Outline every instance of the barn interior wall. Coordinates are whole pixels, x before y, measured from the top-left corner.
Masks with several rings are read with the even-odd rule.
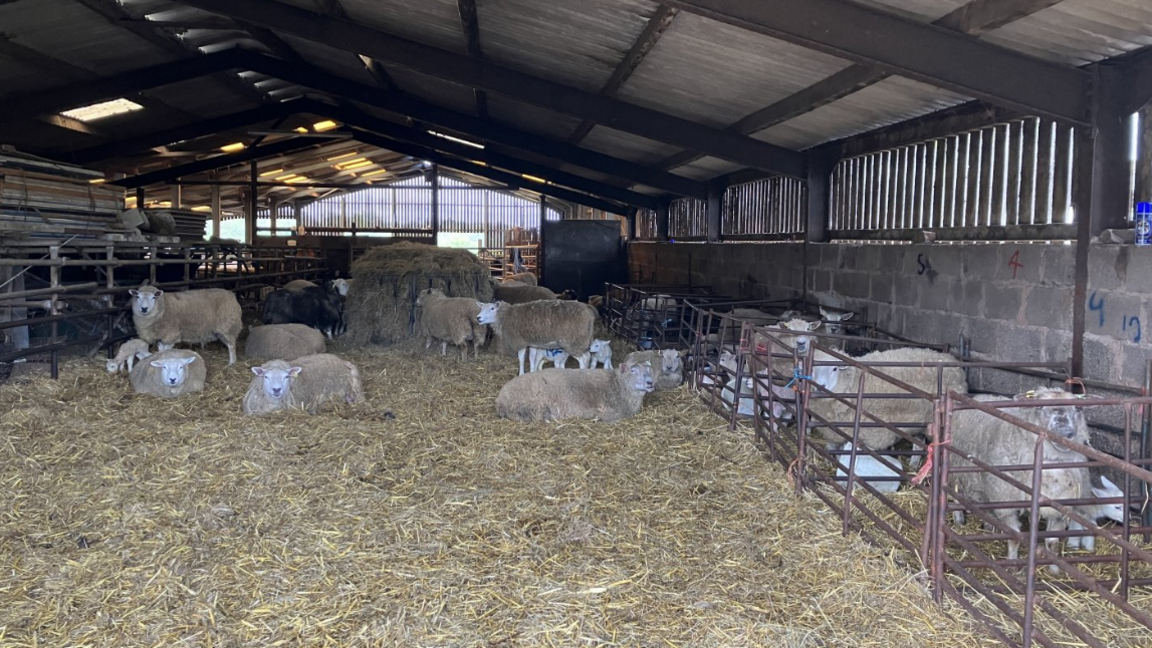
[[[1002,361],[1064,362],[1070,355],[1075,244],[977,244],[953,245],[809,244],[807,265],[804,243],[729,243],[705,244],[636,242],[629,245],[629,271],[633,282],[709,286],[715,293],[737,297],[782,299],[807,295],[810,301],[860,312],[884,329],[924,342],[955,344],[962,333],[970,339],[972,352]],[[1090,248],[1087,317],[1085,337],[1085,377],[1133,386],[1142,386],[1152,346],[1141,328],[1152,314],[1146,302],[1152,294],[1152,249],[1096,244]],[[1015,389],[1013,385],[1000,385],[997,390]]]

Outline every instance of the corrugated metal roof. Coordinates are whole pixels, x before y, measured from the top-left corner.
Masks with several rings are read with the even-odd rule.
[[[283,36],[284,40],[299,54],[312,64],[339,77],[367,85],[376,85],[376,81],[366,67],[363,61],[354,53],[311,41],[290,36]]]
[[[396,35],[459,53],[465,52],[465,44],[456,0],[341,0],[341,4],[353,21]]]
[[[489,94],[488,99],[489,112],[492,118],[524,131],[540,134],[557,139],[566,139],[576,127],[580,120],[543,109],[499,95]]]
[[[803,149],[825,142],[846,137],[923,115],[971,100],[971,98],[901,77],[891,77],[837,101],[756,134],[755,138],[790,148]]]
[[[713,126],[725,127],[745,116],[848,66],[850,62],[682,11],[617,95],[625,101],[667,112]]]
[[[457,111],[472,114],[476,113],[474,94],[472,89],[458,84],[396,66],[384,65],[383,67],[403,92],[414,95],[437,105]]]
[[[631,134],[615,130],[598,124],[581,143],[585,147],[620,158],[646,164],[652,163],[677,151],[676,147]]]
[[[678,167],[674,170],[675,174],[698,180],[705,180],[741,169],[741,165],[713,157],[705,157],[689,164]]]
[[[481,47],[485,57],[500,64],[597,93],[631,47],[658,6],[646,0],[503,0],[494,3],[480,0],[477,5]]]
[[[925,22],[932,22],[946,15],[956,9],[967,4],[970,0],[853,0],[859,4],[871,6],[880,10],[904,16]]]
[[[1043,58],[1073,65],[1083,65],[1147,46],[1152,45],[1152,3],[1142,0],[1065,0],[1059,4],[1001,28],[985,36],[987,41]]]

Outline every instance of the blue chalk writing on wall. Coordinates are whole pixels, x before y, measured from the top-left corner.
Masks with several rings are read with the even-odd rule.
[[[1104,300],[1101,296],[1097,302],[1097,293],[1094,291],[1090,297],[1088,305],[1089,310],[1099,312],[1099,326],[1103,327],[1105,323],[1104,304]]]
[[[1129,317],[1125,317],[1122,324],[1122,329],[1125,331],[1134,330],[1133,343],[1140,343],[1142,335],[1142,329],[1139,317],[1135,316],[1131,316]]]
[[[931,265],[926,254],[922,253],[917,256],[917,260],[919,268],[917,274],[922,275],[931,270]]]

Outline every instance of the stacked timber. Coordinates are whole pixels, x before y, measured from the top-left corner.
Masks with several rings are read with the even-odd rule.
[[[101,178],[99,174],[82,168],[22,155],[5,153],[0,155],[0,231],[4,236],[27,238],[58,238],[63,235],[82,239],[86,238],[97,239],[110,232],[123,232],[124,228],[117,216],[123,205],[122,189],[92,182]]]

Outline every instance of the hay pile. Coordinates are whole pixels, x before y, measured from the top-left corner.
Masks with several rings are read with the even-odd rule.
[[[653,395],[639,416],[615,425],[592,422],[520,424],[494,418],[493,396],[516,373],[515,362],[489,354],[465,363],[405,346],[352,353],[339,339],[332,350],[358,361],[368,399],[315,417],[290,412],[250,420],[239,413],[250,375],[247,360],[227,369],[221,349],[208,348],[209,380],[203,395],[167,402],[133,394],[122,377],[108,376],[99,361],[69,362],[57,383],[46,378],[0,386],[3,438],[0,448],[0,645],[13,646],[537,646],[991,648],[994,644],[963,619],[933,605],[916,574],[891,553],[840,535],[838,518],[809,498],[796,498],[779,469],[765,460],[746,434],[730,432],[685,389]]]
[[[353,280],[345,305],[347,328],[346,338],[356,345],[388,345],[411,338],[416,315],[415,300],[418,291],[437,287],[450,297],[470,297],[487,302],[493,299],[489,268],[474,255],[463,249],[440,248],[424,244],[402,241],[372,248],[352,265]]]

